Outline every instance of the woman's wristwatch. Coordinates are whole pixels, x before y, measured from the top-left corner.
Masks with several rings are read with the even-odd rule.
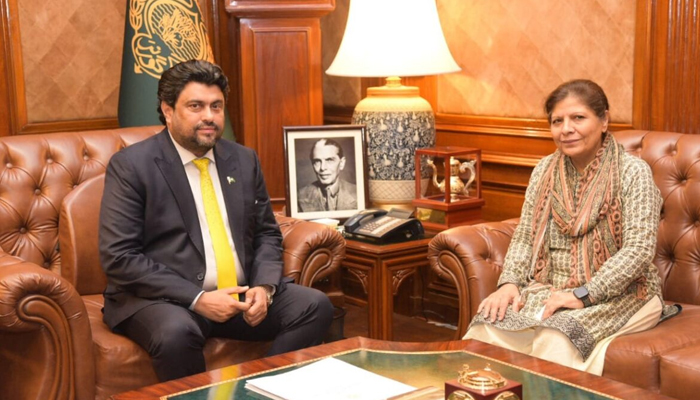
[[[584,307],[588,307],[592,305],[589,295],[588,289],[585,286],[581,286],[573,290],[573,293],[575,297],[583,303]]]

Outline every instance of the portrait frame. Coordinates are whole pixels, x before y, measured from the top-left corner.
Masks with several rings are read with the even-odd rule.
[[[325,125],[321,126],[283,126],[285,159],[286,216],[307,220],[327,218],[343,220],[367,208],[369,204],[366,152],[365,125]],[[337,197],[336,205],[342,209],[331,210],[318,209],[316,198],[313,202],[309,200],[309,194],[317,197],[321,190],[314,188],[323,186],[311,160],[312,149],[320,139],[330,139],[340,146],[343,152],[344,161],[338,176],[338,181],[342,181],[343,195]],[[348,193],[355,192],[354,203]]]

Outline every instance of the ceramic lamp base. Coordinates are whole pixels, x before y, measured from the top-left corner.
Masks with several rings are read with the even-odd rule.
[[[357,104],[353,115],[352,123],[366,126],[367,138],[369,189],[370,203],[403,203],[410,204],[415,194],[415,149],[429,147],[435,144],[435,120],[431,106],[425,99],[421,98],[417,87],[403,86],[395,80],[387,79],[387,86],[368,88],[368,96]],[[424,178],[428,178],[431,172],[426,170]]]

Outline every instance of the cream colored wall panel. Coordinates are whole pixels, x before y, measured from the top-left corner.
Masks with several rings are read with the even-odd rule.
[[[438,112],[465,115],[532,118],[543,118],[542,105],[547,94],[563,81],[576,78],[589,78],[602,85],[609,97],[613,121],[630,123],[632,116],[633,58],[636,0],[569,0],[553,1],[531,0],[438,0],[438,10],[450,49],[463,71],[438,77]]]
[[[116,118],[120,75],[126,0],[69,0],[55,1],[17,0],[21,35],[21,47],[28,123],[40,122],[105,118]]]

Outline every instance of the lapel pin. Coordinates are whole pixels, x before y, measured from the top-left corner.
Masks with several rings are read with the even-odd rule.
[[[228,184],[235,183],[236,181],[233,177],[227,176],[227,178]]]

